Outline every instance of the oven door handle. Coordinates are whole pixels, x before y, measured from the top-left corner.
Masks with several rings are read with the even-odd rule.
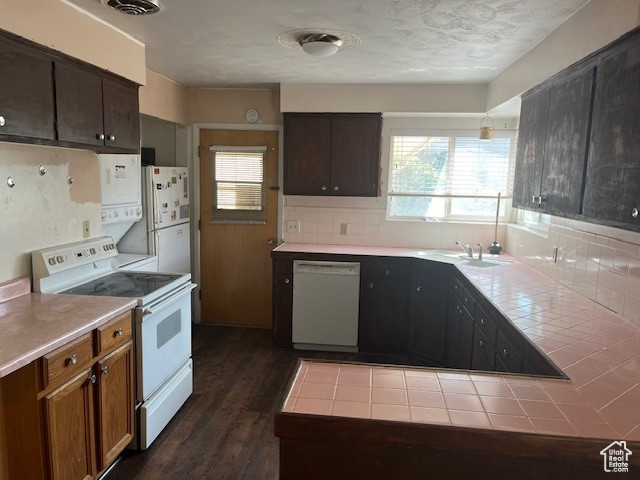
[[[143,309],[143,316],[152,315],[158,312],[170,304],[173,303],[183,296],[183,294],[189,292],[197,287],[197,284],[191,282],[188,286],[184,287],[177,291],[171,294],[169,298],[165,300],[149,306]]]

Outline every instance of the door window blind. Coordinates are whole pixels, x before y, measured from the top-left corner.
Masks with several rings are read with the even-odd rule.
[[[265,202],[266,198],[265,183],[265,159],[266,147],[252,147],[210,146],[212,175],[212,222],[264,223],[266,219]]]
[[[389,217],[435,218],[472,218],[476,220],[487,219],[495,216],[497,197],[499,191],[504,199],[512,196],[515,157],[514,138],[495,138],[491,141],[484,141],[471,137],[411,136],[392,136],[389,185]],[[507,201],[501,205],[501,215],[505,217]]]

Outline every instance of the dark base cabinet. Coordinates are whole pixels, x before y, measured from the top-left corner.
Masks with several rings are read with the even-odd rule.
[[[474,370],[532,374],[565,378],[567,377],[515,328],[454,266],[407,258],[392,258],[328,254],[301,254],[273,252],[273,345],[279,347],[292,348],[292,311],[294,288],[293,259],[357,262],[361,263],[358,352],[364,354],[395,355],[394,361],[417,365]]]

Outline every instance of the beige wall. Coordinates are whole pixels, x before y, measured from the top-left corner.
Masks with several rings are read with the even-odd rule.
[[[281,112],[387,112],[410,113],[426,112],[433,113],[485,113],[487,85],[483,84],[463,83],[459,84],[281,84]]]
[[[30,0],[26,1],[0,0],[0,28],[98,66],[141,84],[145,84],[145,47],[111,27],[81,12],[60,0]]]
[[[0,282],[22,276],[31,276],[30,251],[83,239],[82,220],[89,220],[92,237],[99,236],[101,225],[100,200],[100,178],[98,158],[96,154],[88,151],[5,143],[0,143],[0,216],[3,222],[0,238],[0,250],[2,257],[0,264]],[[10,175],[17,184],[12,188],[7,187],[6,180]],[[43,164],[48,172],[43,176],[39,175],[38,167]],[[70,187],[67,182],[67,174],[75,180]]]
[[[188,116],[187,112],[188,104],[188,88],[173,81],[157,73],[147,69],[146,74],[147,84],[139,89],[140,113],[183,125],[188,123]]]
[[[256,89],[222,89],[194,88],[189,90],[189,123],[246,123],[245,116],[245,111],[250,108],[255,108],[261,112],[258,123],[269,124],[282,124],[282,117],[280,110],[280,92],[276,90]]]
[[[565,22],[534,48],[511,65],[489,84],[487,103],[487,111],[534,86],[559,71],[609,43],[640,24],[640,0],[593,0]]]

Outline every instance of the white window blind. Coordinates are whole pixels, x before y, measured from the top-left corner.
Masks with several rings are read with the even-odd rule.
[[[266,147],[211,146],[212,190],[212,222],[233,222],[250,223],[257,222],[262,223],[266,220],[265,203],[266,196],[265,187],[265,159]]]
[[[501,216],[506,217],[512,194],[515,158],[515,138],[495,138],[491,141],[482,141],[473,137],[456,136],[392,135],[388,202],[388,217],[393,218],[426,218],[488,220],[495,217],[498,192],[506,201],[501,203]]]

